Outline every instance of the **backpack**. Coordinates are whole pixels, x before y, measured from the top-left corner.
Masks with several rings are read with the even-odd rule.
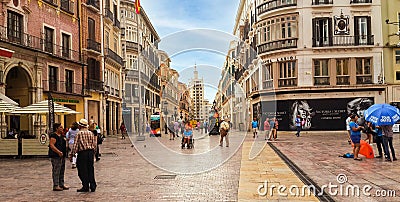
[[[345,154],[338,157],[349,158],[354,158],[354,154],[347,153]]]

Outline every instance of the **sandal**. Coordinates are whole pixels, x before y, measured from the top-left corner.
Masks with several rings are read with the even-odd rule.
[[[354,160],[361,161],[363,160],[360,158],[354,158]]]

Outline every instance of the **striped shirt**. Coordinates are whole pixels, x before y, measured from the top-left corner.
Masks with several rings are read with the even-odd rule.
[[[92,150],[96,151],[97,141],[96,136],[94,136],[92,132],[86,129],[82,129],[84,130],[80,130],[75,137],[75,139],[74,144],[72,149],[71,154],[72,155],[81,151],[89,150],[93,149]]]

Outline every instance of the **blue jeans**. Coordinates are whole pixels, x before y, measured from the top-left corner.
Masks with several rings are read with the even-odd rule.
[[[383,143],[385,154],[387,159],[391,159],[389,151],[389,146],[393,157],[393,159],[397,158],[395,156],[395,152],[392,141],[393,141],[393,137],[391,137],[383,136]]]
[[[296,126],[297,130],[296,136],[300,136],[301,128],[301,126]]]

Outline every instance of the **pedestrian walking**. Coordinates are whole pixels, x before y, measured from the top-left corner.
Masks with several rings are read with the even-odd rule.
[[[63,135],[63,126],[59,123],[55,123],[53,126],[54,132],[50,134],[50,139],[48,155],[51,161],[52,167],[53,190],[54,191],[61,191],[69,189],[69,187],[65,186],[64,182],[65,164],[65,159],[67,150],[66,147],[66,140]]]
[[[66,135],[67,140],[70,151],[72,151],[76,134],[79,132],[78,123],[76,122],[74,122],[71,127],[68,131]],[[72,167],[73,169],[76,168],[76,162],[77,154],[74,154],[72,158]]]
[[[257,135],[258,137],[258,131],[257,131],[259,126],[258,123],[257,119],[255,118],[254,118],[251,124],[252,124],[253,136],[254,139]]]
[[[95,157],[96,161],[99,161],[100,160],[99,155],[99,137],[97,132],[96,127],[97,124],[95,123],[91,123],[89,126],[89,131],[91,131],[95,137],[96,139],[96,148]]]
[[[209,133],[208,132],[208,121],[205,120],[203,123],[203,126],[205,134]]]
[[[393,145],[393,132],[392,125],[385,125],[381,126],[383,134],[383,144],[385,152],[386,160],[386,161],[391,162],[392,160],[390,155],[389,148],[390,148],[392,154],[393,160],[393,161],[397,161],[397,159],[395,155],[395,151]]]
[[[120,126],[121,135],[121,139],[125,139],[126,128],[124,122],[122,122]]]
[[[351,146],[351,137],[350,139],[351,133],[349,124],[351,121],[351,116],[350,118],[351,114],[349,114],[346,120],[346,129],[348,133],[348,142]]]
[[[376,133],[375,142],[378,150],[378,154],[380,154],[374,158],[382,158],[383,154],[382,156],[382,151],[384,151],[385,152],[385,156],[386,156],[386,151],[384,150],[383,143],[383,137],[382,137],[383,135],[382,130],[380,126],[376,126],[375,129],[376,127]]]
[[[179,135],[178,132],[179,134],[180,125],[177,120],[176,122],[175,120],[174,125],[174,133],[176,137],[179,137]]]
[[[275,126],[275,121],[274,119],[276,118],[272,118],[269,122],[270,128],[269,137],[268,135],[268,140],[271,141],[274,136],[274,132],[276,131]]]
[[[354,145],[353,148],[354,160],[358,160],[361,161],[362,159],[358,157],[358,155],[360,148],[361,133],[360,131],[365,129],[361,126],[360,126],[357,124],[358,116],[353,114],[352,116],[351,114],[351,120],[349,124],[351,131],[351,141],[352,141]]]
[[[267,140],[267,136],[269,140],[269,136],[271,128],[269,121],[269,120],[268,116],[264,122],[265,139],[266,140]]]
[[[225,137],[226,147],[229,147],[229,132],[230,128],[229,124],[229,120],[227,118],[221,123],[220,128],[220,142],[219,146],[223,147],[223,140]]]
[[[79,127],[79,131],[76,136],[73,148],[71,154],[70,159],[76,153],[78,153],[77,159],[77,163],[78,175],[82,183],[82,188],[78,189],[77,192],[89,192],[89,187],[92,192],[95,192],[97,185],[95,180],[94,171],[94,155],[96,151],[97,143],[96,137],[94,136],[92,132],[88,130],[88,121],[85,119],[81,119],[78,123]]]
[[[274,140],[278,139],[277,138],[277,136],[279,125],[279,123],[276,117],[274,119],[274,134],[273,132]]]
[[[295,119],[295,123],[297,130],[296,136],[299,137],[300,135],[301,130],[302,126],[302,123],[300,114],[299,113]]]

